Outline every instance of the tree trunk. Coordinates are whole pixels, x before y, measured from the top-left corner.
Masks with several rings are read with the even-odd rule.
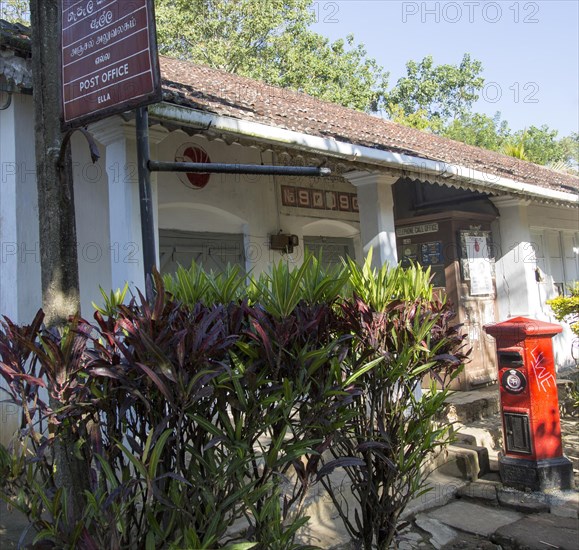
[[[63,138],[60,124],[61,104],[60,90],[61,86],[59,55],[60,5],[59,0],[31,0],[33,80],[36,128],[36,155],[43,306],[46,316],[45,322],[49,326],[61,324],[80,311],[79,285],[73,183],[70,160],[65,163],[66,168],[61,172],[57,165]]]
[[[46,315],[45,322],[48,327],[62,326],[70,316],[80,313],[79,284],[73,185],[70,154],[62,170],[57,165],[63,140],[60,122],[61,109],[60,48],[60,2],[56,0],[31,0],[33,84],[35,112],[36,158],[43,309]],[[56,485],[66,490],[72,524],[81,514],[84,504],[84,489],[88,487],[89,477],[88,464],[74,455],[75,436],[64,423],[55,442],[54,453],[56,465]],[[56,380],[66,380],[66,364],[61,372],[55,373]],[[64,404],[51,396],[51,407],[57,409]],[[48,388],[52,395],[54,388]]]

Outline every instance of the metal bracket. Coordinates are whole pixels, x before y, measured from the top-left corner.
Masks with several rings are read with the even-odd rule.
[[[7,110],[10,106],[12,102],[12,92],[5,90],[0,89],[0,92],[6,93],[8,97],[4,105],[0,106],[0,111]]]
[[[57,164],[60,170],[64,167],[66,149],[74,132],[79,131],[84,135],[88,143],[93,164],[97,162],[100,158],[100,154],[96,142],[91,134],[84,128],[75,128],[67,131],[63,139]]]
[[[331,175],[331,170],[326,167],[279,166],[215,163],[166,162],[149,160],[147,164],[150,171],[157,172],[213,173],[242,174],[273,175],[322,177]]]

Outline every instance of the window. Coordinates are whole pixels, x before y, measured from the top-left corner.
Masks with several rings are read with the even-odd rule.
[[[552,298],[562,293],[567,293],[567,287],[579,279],[579,233],[552,230],[532,231],[533,248],[536,264],[539,269],[548,276],[553,285],[553,292],[548,292],[548,298]]]
[[[160,273],[175,273],[179,265],[189,268],[193,260],[200,265],[207,271],[224,272],[228,265],[238,265],[245,273],[245,261],[244,240],[242,234],[232,234],[189,232],[160,229],[159,234],[160,264]]]
[[[316,237],[304,237],[304,248],[308,249],[317,257],[322,259],[322,264],[326,267],[331,267],[337,265],[342,265],[342,258],[350,257],[354,259],[355,256],[353,240],[348,238]]]

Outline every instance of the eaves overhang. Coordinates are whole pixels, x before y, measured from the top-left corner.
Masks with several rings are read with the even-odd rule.
[[[457,164],[450,164],[442,161],[405,154],[307,134],[256,122],[225,116],[180,105],[163,102],[149,106],[151,117],[161,122],[165,121],[174,124],[201,129],[209,129],[275,145],[282,145],[290,148],[372,166],[393,169],[411,179],[483,192],[496,195],[508,195],[517,196],[540,202],[570,207],[579,207],[579,190],[561,191],[511,179]]]

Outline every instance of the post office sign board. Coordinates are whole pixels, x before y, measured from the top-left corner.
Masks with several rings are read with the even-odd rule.
[[[67,128],[78,127],[99,119],[161,100],[160,76],[157,51],[153,0],[62,0],[62,82],[63,126]]]

